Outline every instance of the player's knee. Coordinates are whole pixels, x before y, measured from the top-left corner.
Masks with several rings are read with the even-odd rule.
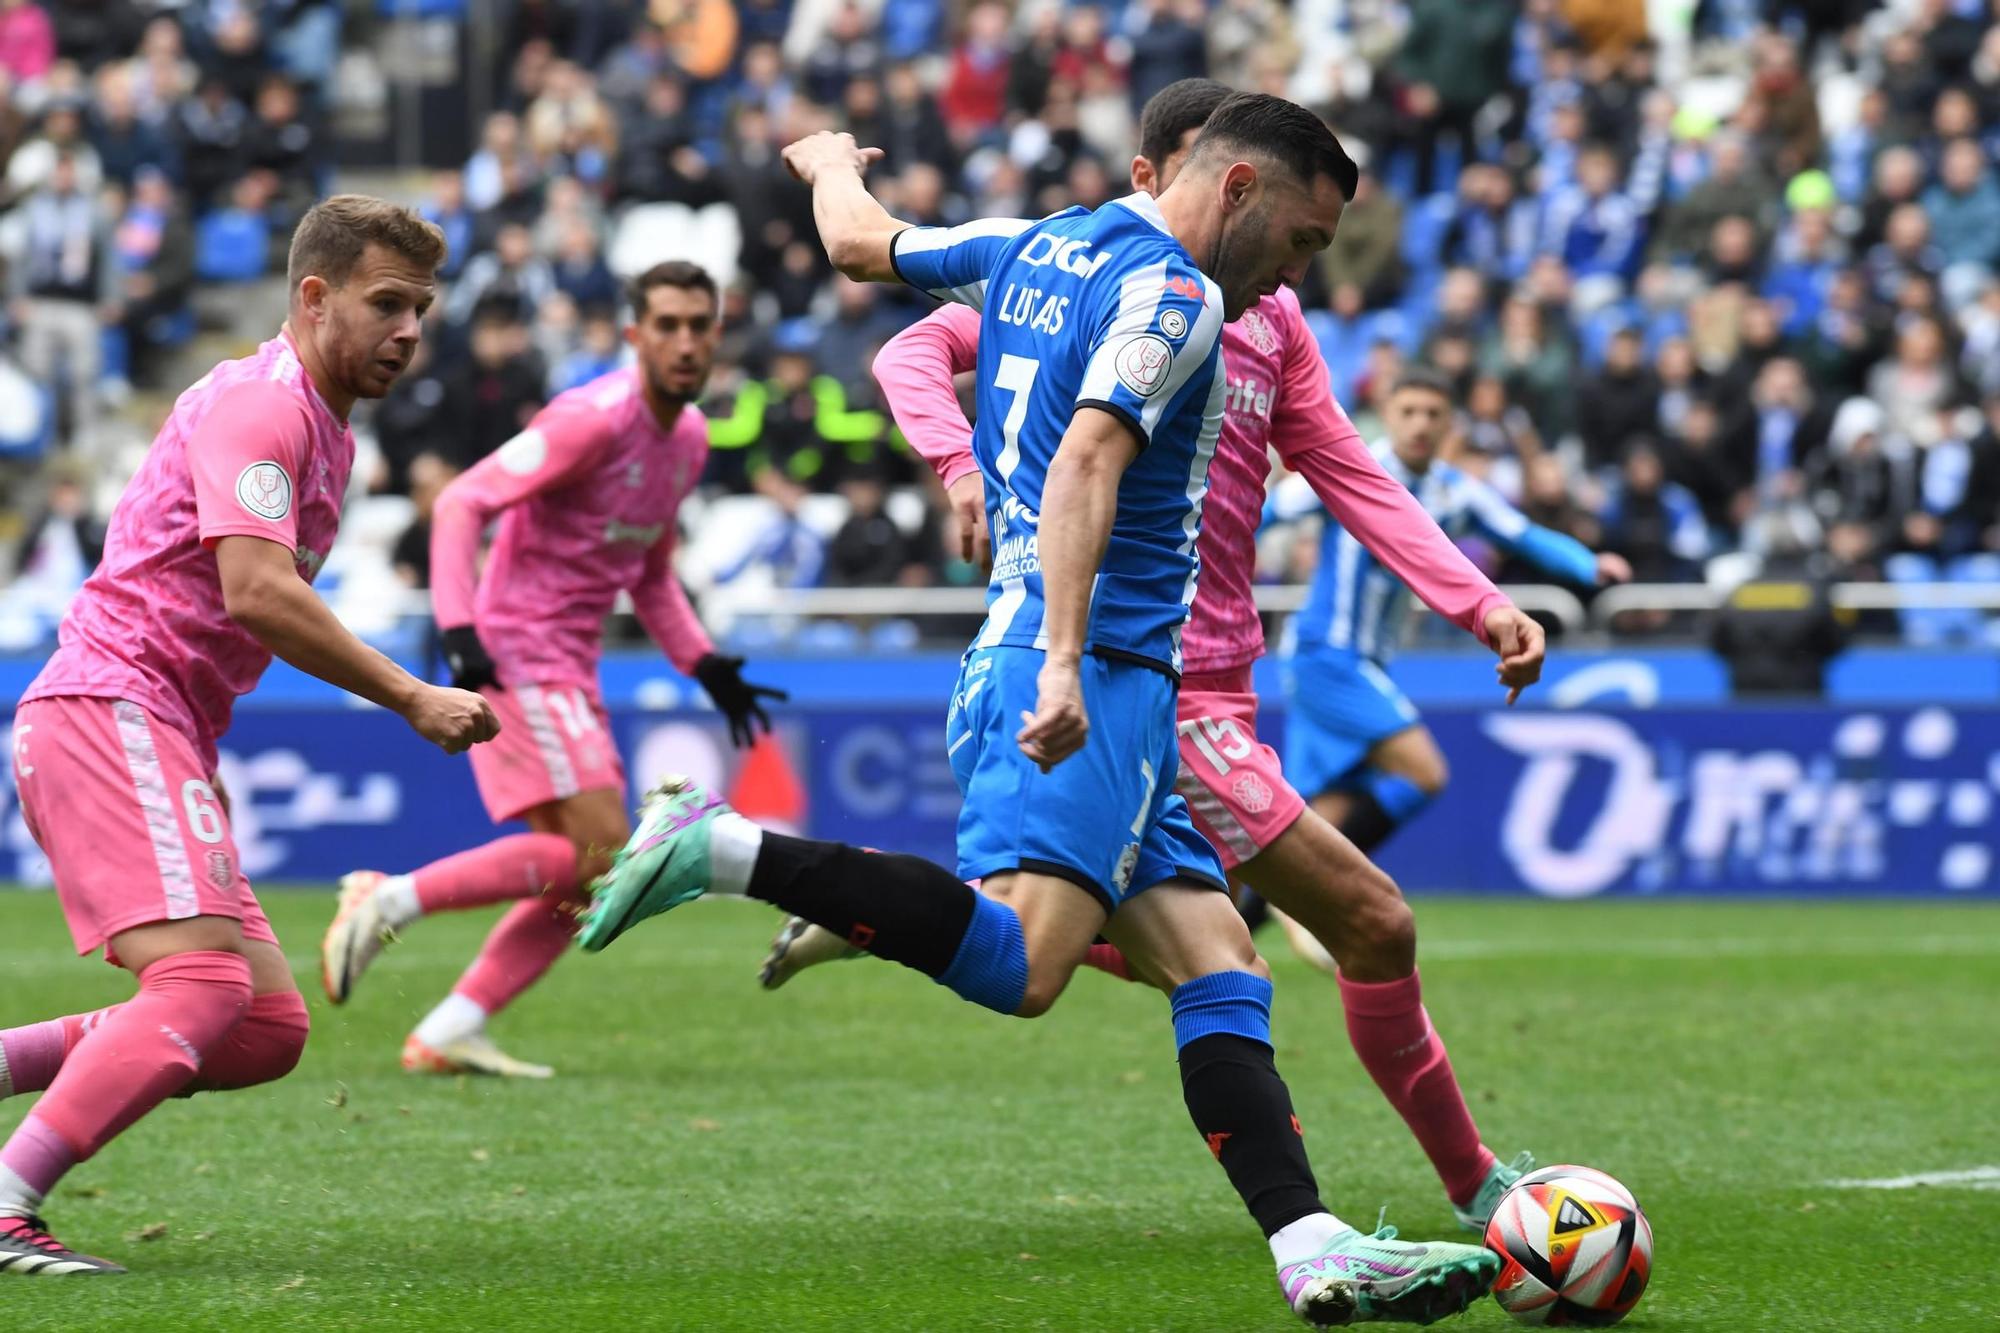
[[[1399,976],[1415,963],[1416,935],[1414,914],[1392,880],[1378,870],[1375,875],[1380,881],[1356,915],[1350,931],[1355,948],[1375,965],[1370,971],[1385,970]]]
[[[1039,966],[1031,963],[1021,1002],[1012,1013],[1017,1017],[1036,1018],[1049,1012],[1065,989],[1073,971],[1073,967]]]
[[[1449,780],[1449,766],[1443,755],[1433,748],[1427,753],[1413,759],[1404,774],[1426,797],[1435,797],[1444,790]]]

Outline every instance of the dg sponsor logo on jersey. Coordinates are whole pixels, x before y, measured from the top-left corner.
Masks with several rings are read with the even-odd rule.
[[[250,513],[267,520],[276,521],[288,516],[292,503],[292,483],[285,471],[275,462],[261,461],[247,466],[239,475],[235,488],[238,500]]]
[[[1118,353],[1114,363],[1117,376],[1128,389],[1142,397],[1150,397],[1166,384],[1173,361],[1173,351],[1164,339],[1151,334],[1144,334],[1130,340]]]

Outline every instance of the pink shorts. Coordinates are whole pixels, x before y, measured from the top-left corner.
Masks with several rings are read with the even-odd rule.
[[[51,862],[55,887],[79,954],[90,954],[122,930],[203,915],[237,919],[246,940],[276,943],[276,937],[240,866],[228,815],[190,739],[131,701],[89,697],[35,699],[20,706],[14,717],[14,767],[21,805],[29,830]]]
[[[469,749],[476,782],[488,813],[497,822],[515,818],[527,810],[588,791],[608,788],[623,792],[625,774],[602,706],[588,690],[568,685],[524,685],[511,688],[489,687],[483,691],[497,714],[502,729],[496,739]]]
[[[1178,699],[1177,714],[1180,760],[1176,789],[1189,804],[1196,826],[1216,848],[1226,869],[1233,871],[1274,842],[1304,812],[1305,802],[1285,779],[1277,753],[1259,740],[1256,728],[1258,704],[1248,667],[1237,672],[1185,677]]]

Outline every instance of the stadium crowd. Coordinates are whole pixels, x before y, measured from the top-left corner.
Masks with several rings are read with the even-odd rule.
[[[872,184],[899,217],[934,223],[1098,204],[1125,191],[1137,107],[1169,81],[1200,74],[1320,108],[1364,167],[1360,189],[1300,293],[1341,399],[1365,434],[1399,366],[1421,359],[1453,379],[1463,408],[1454,454],[1542,522],[1628,558],[1642,581],[1697,580],[1715,558],[1800,557],[1840,579],[2000,579],[2000,0],[1718,0],[1680,7],[1627,0],[1144,0],[961,5],[934,0],[514,0],[491,75],[498,97],[469,157],[421,182],[421,202],[453,247],[423,360],[359,426],[369,453],[363,484],[403,506],[373,529],[403,581],[422,586],[427,505],[450,476],[508,439],[548,397],[618,362],[619,277],[668,252],[702,260],[725,281],[729,330],[712,393],[711,504],[736,506],[733,545],[695,544],[697,581],[756,577],[781,586],[968,583],[936,494],[883,411],[868,369],[876,347],[926,310],[925,299],[832,274],[777,150],[794,136],[830,124],[887,150]],[[19,527],[5,616],[46,626],[86,569],[121,462],[105,421],[133,389],[169,392],[174,349],[197,337],[196,294],[280,273],[291,222],[331,183],[341,55],[395,39],[371,7],[302,0],[0,0],[0,238],[8,295],[0,429],[17,496],[41,496]],[[1905,622],[1940,637],[1988,632],[1977,617]],[[1273,543],[1269,578],[1296,577],[1303,542]]]

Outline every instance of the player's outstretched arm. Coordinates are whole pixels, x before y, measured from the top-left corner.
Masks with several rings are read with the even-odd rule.
[[[964,414],[953,384],[955,375],[976,369],[979,315],[968,307],[951,303],[900,332],[879,350],[872,370],[896,422],[913,449],[931,466],[947,493],[958,529],[961,558],[990,570],[990,541],[982,479],[972,449],[973,429]]]
[[[911,224],[894,219],[866,189],[863,178],[868,167],[883,156],[881,149],[858,147],[851,134],[822,131],[794,142],[783,150],[783,160],[794,176],[812,188],[815,222],[829,259],[840,272],[857,281],[893,282],[898,276],[891,260],[891,239]]]
[[[1411,492],[1382,468],[1331,393],[1329,373],[1313,339],[1301,323],[1288,324],[1285,365],[1273,417],[1272,439],[1285,464],[1299,474],[1339,523],[1431,609],[1494,648],[1486,626],[1493,612],[1512,603],[1454,544]]]
[[[226,612],[277,657],[348,692],[397,712],[419,733],[451,754],[497,735],[499,724],[490,706],[478,694],[428,685],[355,637],[298,575],[291,550],[276,542],[251,535],[225,535],[214,546]]]
[[[1037,548],[1042,575],[1048,648],[1039,680],[1036,712],[1023,715],[1024,725],[1017,738],[1023,752],[1046,771],[1083,747],[1089,726],[1081,689],[1080,666],[1088,628],[1092,588],[1102,563],[1116,514],[1120,480],[1139,453],[1139,440],[1125,418],[1103,408],[1081,407],[1074,414],[1050,464],[1043,489],[1043,506],[1037,525]]]
[[[732,741],[740,748],[754,744],[759,723],[766,734],[773,728],[763,700],[787,701],[788,692],[744,680],[740,672],[745,659],[718,653],[673,567],[674,536],[669,532],[649,550],[644,574],[631,591],[637,618],[680,673],[697,679],[716,707],[728,719]]]

